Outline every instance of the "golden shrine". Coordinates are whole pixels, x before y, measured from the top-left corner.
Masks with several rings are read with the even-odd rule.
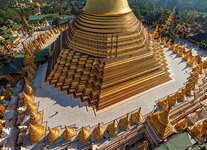
[[[82,101],[87,101],[90,106],[95,106],[99,110],[107,107],[129,98],[137,94],[164,83],[170,80],[168,70],[162,48],[157,44],[154,41],[142,24],[135,16],[129,6],[127,0],[88,0],[85,7],[80,15],[67,30],[62,33],[59,38],[52,46],[49,59],[45,81],[51,85],[55,85],[55,87],[74,95],[74,97],[80,97]]]

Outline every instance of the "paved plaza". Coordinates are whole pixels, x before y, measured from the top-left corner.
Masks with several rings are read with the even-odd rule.
[[[57,89],[52,86],[50,86],[44,82],[47,65],[47,63],[39,67],[36,78],[34,83],[34,87],[36,91],[35,96],[35,103],[39,103],[39,111],[43,113],[43,123],[47,123],[47,126],[51,127],[56,127],[62,125],[62,127],[76,124],[75,125],[79,128],[83,126],[90,126],[92,127],[96,125],[100,122],[105,124],[112,120],[120,117],[142,106],[142,114],[145,115],[152,111],[155,105],[155,101],[175,92],[182,88],[190,75],[191,69],[187,67],[185,62],[184,62],[178,57],[174,54],[169,49],[165,48],[164,50],[170,73],[171,73],[172,80],[158,87],[149,90],[135,96],[129,99],[125,102],[121,104],[117,104],[116,107],[109,108],[109,109],[100,113],[96,114],[94,109],[87,109],[87,103],[80,103],[79,97],[77,100],[71,95],[67,96],[66,92],[61,92],[60,89]]]

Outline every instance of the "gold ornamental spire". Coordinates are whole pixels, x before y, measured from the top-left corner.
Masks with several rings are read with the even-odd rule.
[[[130,118],[128,113],[126,116],[120,119],[119,123],[121,128],[126,131],[130,129],[131,127],[130,122]]]
[[[87,128],[83,127],[82,128],[80,132],[79,131],[78,137],[80,144],[84,144],[88,143],[88,142],[90,138],[90,132]]]
[[[40,122],[41,118],[41,113],[37,112],[38,113],[32,112],[31,113],[31,123],[34,124],[38,124]]]
[[[133,123],[138,124],[142,123],[143,119],[143,118],[141,114],[141,106],[138,111],[134,112],[131,114],[131,118]]]
[[[114,137],[116,137],[118,133],[118,129],[115,119],[113,122],[108,125],[107,129],[109,136]]]
[[[95,140],[97,141],[101,141],[103,139],[104,133],[104,129],[101,125],[100,122],[97,127],[93,130],[93,135]]]
[[[27,94],[24,92],[22,92],[23,99],[25,104],[32,103],[33,99],[32,101],[32,96]]]
[[[35,92],[34,91],[31,85],[25,80],[25,85],[27,92],[27,94],[31,95]]]
[[[108,16],[113,15],[117,15],[124,14],[128,13],[132,11],[129,6],[127,0],[87,0],[87,2],[83,10],[84,12],[92,14],[101,15],[106,15]]]
[[[68,142],[72,141],[74,137],[76,134],[76,132],[74,128],[70,127],[65,127],[65,130],[63,134],[63,139],[67,142]]]
[[[58,128],[54,128],[52,129],[48,128],[49,132],[47,138],[47,139],[49,143],[49,144],[53,144],[57,141],[60,136],[60,130]]]
[[[35,144],[41,140],[43,139],[45,130],[44,126],[40,125],[34,125],[30,124],[30,131],[29,140],[30,144]]]
[[[33,112],[35,112],[37,109],[37,105],[33,103],[29,103],[31,102],[27,103],[27,108],[30,113]]]

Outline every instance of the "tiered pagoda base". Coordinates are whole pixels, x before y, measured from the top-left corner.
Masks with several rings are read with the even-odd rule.
[[[98,110],[105,108],[149,89],[170,80],[169,74],[167,70],[163,49],[151,40],[147,32],[142,25],[137,19],[132,12],[114,16],[109,16],[91,15],[83,12],[80,16],[70,27],[67,31],[63,32],[57,41],[53,45],[51,51],[51,56],[49,59],[47,71],[46,80],[49,84],[61,89],[63,91],[67,91],[68,94],[72,94],[76,97],[80,97],[82,101],[87,101],[91,107],[95,105]]]

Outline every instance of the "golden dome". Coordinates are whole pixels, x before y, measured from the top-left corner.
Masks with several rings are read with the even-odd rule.
[[[82,127],[81,131],[79,132],[78,137],[80,144],[84,144],[88,143],[88,142],[90,138],[90,131],[86,128]]]
[[[142,123],[143,119],[143,118],[141,114],[141,106],[138,111],[134,112],[131,114],[131,118],[133,123],[138,124]]]
[[[105,129],[104,131],[104,129],[101,125],[100,122],[97,127],[93,130],[93,136],[96,141],[99,141],[103,139]]]
[[[37,105],[33,103],[29,102],[27,104],[27,108],[29,112],[36,112],[37,108]]]
[[[47,142],[48,140],[49,144],[53,144],[57,141],[60,136],[60,130],[58,128],[54,128],[52,129],[48,128],[49,132],[47,138]]]
[[[83,11],[87,13],[99,15],[117,15],[124,14],[128,13],[132,11],[129,6],[127,0],[87,0],[86,6],[84,7]]]
[[[112,137],[116,137],[118,134],[118,129],[115,119],[113,122],[109,124],[107,128],[108,134]]]
[[[32,117],[30,117],[32,125],[33,124],[38,124],[40,121],[42,116],[41,113],[37,112],[38,113],[33,112],[32,111],[30,116]]]
[[[74,137],[76,134],[76,132],[74,128],[70,127],[65,127],[65,130],[63,134],[63,139],[67,142],[68,142],[72,141]]]
[[[29,140],[30,144],[35,144],[41,140],[42,140],[44,136],[45,130],[44,126],[40,125],[34,125],[30,124],[30,131]]]
[[[128,113],[126,116],[120,119],[119,124],[122,129],[126,131],[130,129],[131,127],[130,122],[130,118]]]

